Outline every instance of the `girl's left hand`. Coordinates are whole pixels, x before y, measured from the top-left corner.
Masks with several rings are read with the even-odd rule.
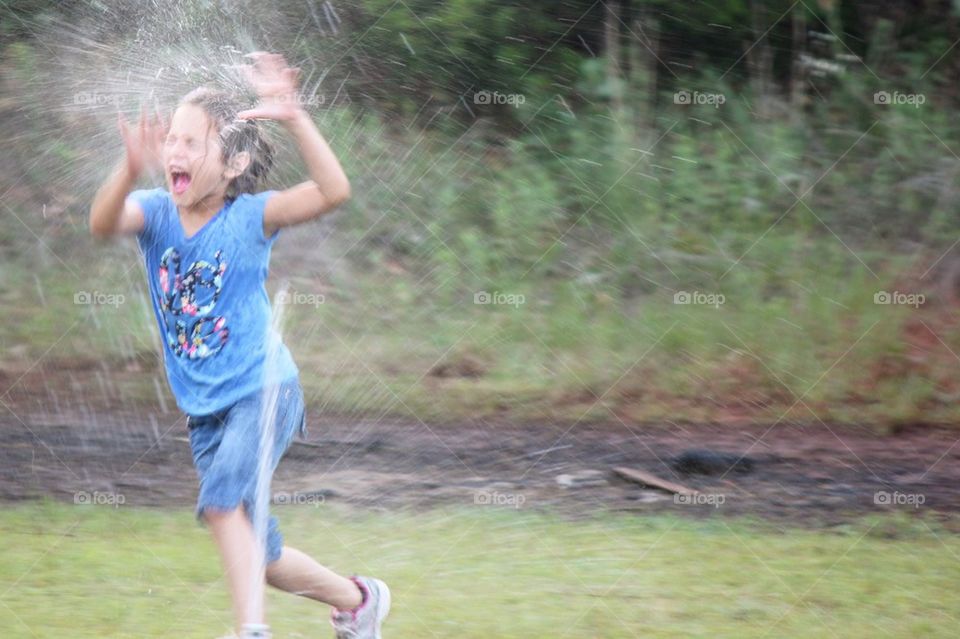
[[[252,109],[239,112],[238,117],[244,119],[270,119],[282,122],[293,120],[301,113],[297,83],[299,69],[288,67],[283,55],[263,52],[254,52],[246,56],[253,59],[253,65],[241,65],[239,69],[260,98],[258,105]]]

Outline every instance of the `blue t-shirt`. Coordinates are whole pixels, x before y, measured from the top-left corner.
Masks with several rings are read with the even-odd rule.
[[[300,374],[288,350],[280,341],[275,362],[265,368],[272,315],[270,303],[265,287],[272,245],[280,230],[265,238],[263,231],[264,206],[273,191],[241,195],[225,206],[190,238],[186,237],[176,206],[166,189],[136,190],[128,196],[141,205],[146,223],[136,238],[144,260],[151,299],[160,332],[168,381],[179,408],[189,415],[204,415],[219,411],[270,382],[278,383]],[[270,370],[271,380],[264,379],[265,369]]]

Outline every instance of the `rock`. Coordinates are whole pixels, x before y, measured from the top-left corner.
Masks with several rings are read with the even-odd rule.
[[[686,450],[672,460],[671,466],[676,472],[687,475],[695,474],[708,475],[722,475],[731,472],[746,474],[752,472],[754,468],[754,462],[752,458],[735,453],[729,453],[703,449]]]
[[[927,472],[920,473],[901,474],[895,477],[892,483],[902,485],[911,485],[929,483],[931,480]]]
[[[603,471],[586,469],[579,471],[557,475],[555,479],[558,485],[564,488],[578,488],[608,485],[608,482]]]
[[[484,488],[488,490],[495,491],[510,491],[519,487],[515,482],[505,481],[497,481],[495,482],[485,484]]]
[[[627,500],[634,501],[641,503],[653,503],[670,500],[671,497],[661,492],[654,490],[639,490],[637,493],[627,496]]]

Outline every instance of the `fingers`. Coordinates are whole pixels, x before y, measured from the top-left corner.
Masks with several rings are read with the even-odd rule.
[[[142,123],[136,124],[136,133],[131,130],[135,127],[126,118],[122,113],[118,112],[118,123],[122,138],[127,146],[134,145],[136,142],[138,137],[137,133],[140,133],[140,137],[142,140]]]
[[[151,120],[151,132],[156,135],[164,136],[169,126],[168,121],[160,114],[159,106],[155,105]]]
[[[263,113],[261,109],[255,109],[244,110],[237,113],[237,118],[245,120],[266,117]]]
[[[141,141],[148,141],[152,139],[157,135],[164,136],[168,130],[170,125],[169,118],[160,113],[159,107],[155,107],[148,113],[146,107],[142,107],[136,125],[136,136],[131,136],[131,124],[126,118],[122,112],[117,111],[117,120],[118,128],[122,136],[126,139],[131,139],[135,137]]]
[[[283,73],[284,78],[292,87],[296,87],[298,83],[297,82],[300,72],[300,68],[284,68]]]
[[[136,128],[136,143],[141,149],[149,139],[148,130],[149,125],[148,122],[148,118],[146,108],[143,104],[141,104],[140,113]]]
[[[166,137],[166,129],[159,120],[157,125],[153,131],[152,143],[156,151],[159,152],[163,145]]]

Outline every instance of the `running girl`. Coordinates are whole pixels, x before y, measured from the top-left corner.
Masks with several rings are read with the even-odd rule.
[[[135,129],[121,117],[119,124],[127,155],[96,194],[90,212],[91,234],[103,238],[135,233],[145,263],[149,289],[161,336],[167,379],[180,409],[186,414],[191,450],[200,481],[197,514],[209,527],[219,550],[231,595],[237,632],[245,639],[269,637],[261,598],[249,596],[263,583],[331,605],[331,622],[339,639],[380,639],[380,625],[390,608],[390,592],[382,581],[367,577],[337,575],[302,552],[284,545],[275,518],[270,517],[264,546],[257,543],[253,525],[261,411],[265,390],[278,392],[271,473],[297,432],[305,433],[304,401],[298,370],[287,348],[280,345],[278,361],[265,368],[271,309],[265,287],[271,248],[281,228],[309,221],[336,208],[350,197],[350,185],[339,163],[297,98],[297,70],[289,68],[281,55],[256,53],[242,71],[260,98],[255,108],[241,111],[229,94],[202,87],[184,96],[168,125],[142,114]],[[311,179],[284,191],[254,192],[271,167],[272,151],[262,136],[257,119],[278,121],[296,141]],[[167,189],[132,190],[146,168],[163,169]],[[277,369],[267,380],[264,371]]]

